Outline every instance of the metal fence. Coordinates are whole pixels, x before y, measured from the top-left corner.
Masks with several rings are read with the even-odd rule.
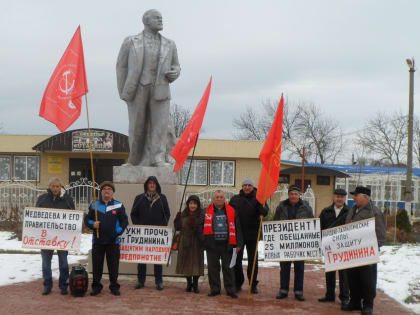
[[[98,183],[94,184],[86,178],[82,178],[77,181],[69,184],[64,187],[64,188],[72,197],[74,201],[76,209],[84,211],[87,211],[88,208],[93,199],[93,190],[95,187],[96,191],[96,197],[99,198],[100,187]]]
[[[269,214],[274,217],[275,211],[280,202],[287,199],[288,197],[288,185],[286,184],[281,184],[278,190],[275,192],[273,194],[267,201],[270,210]],[[308,203],[311,207],[314,215],[315,215],[315,196],[311,187],[309,185],[308,187],[304,193],[302,194],[301,199],[307,201]]]
[[[231,198],[239,192],[229,189],[220,188],[218,189],[207,190],[200,192],[187,192],[185,197],[185,201],[191,195],[197,195],[200,199],[203,209],[204,209],[210,205],[212,201],[212,197],[213,193],[217,190],[222,190],[225,195],[225,201],[228,203]],[[280,202],[288,198],[288,184],[282,184],[279,188],[267,201],[270,210],[269,215],[274,216],[275,211]],[[310,186],[309,185],[307,189],[301,198],[309,203],[313,211],[315,210],[315,196]]]
[[[40,195],[47,192],[47,188],[40,188],[30,183],[12,183],[6,182],[0,184],[0,220],[5,220],[9,218],[13,208],[21,211],[28,206],[35,206],[37,200]],[[86,211],[93,198],[93,189],[97,190],[96,196],[98,197],[100,188],[98,184],[93,185],[93,183],[86,178],[82,178],[75,182],[68,184],[64,188],[72,197],[75,203],[75,208],[81,210]]]
[[[11,214],[13,208],[18,208],[16,209],[23,210],[27,206],[34,206],[38,197],[42,194],[46,192],[46,189],[38,188],[34,184],[16,183],[6,183],[8,182],[0,184],[0,220],[5,220],[9,218]]]
[[[336,188],[342,188],[348,191],[353,191],[357,185],[367,186],[371,188],[371,200],[377,207],[388,213],[395,214],[400,209],[405,209],[407,213],[412,221],[420,221],[420,181],[417,177],[413,179],[413,196],[414,200],[411,202],[406,202],[404,199],[405,183],[405,176],[399,175],[389,175],[367,174],[356,174],[347,179],[341,178],[337,178],[336,184]],[[347,202],[349,206],[353,206],[354,202],[351,194],[347,194]]]

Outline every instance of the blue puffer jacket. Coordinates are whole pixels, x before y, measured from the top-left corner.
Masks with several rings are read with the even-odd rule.
[[[102,200],[98,200],[96,203],[98,215],[98,221],[100,221],[99,230],[99,240],[96,234],[96,230],[94,230],[93,237],[93,244],[119,244],[119,240],[118,236],[120,236],[128,225],[128,218],[125,212],[124,205],[120,202],[113,199],[106,205]],[[93,201],[89,208],[88,214],[86,216],[84,220],[85,225],[91,229],[93,229],[93,225],[95,221],[95,209]]]

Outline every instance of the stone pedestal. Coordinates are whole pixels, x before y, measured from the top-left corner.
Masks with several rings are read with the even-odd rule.
[[[136,196],[144,192],[144,183],[149,176],[156,176],[162,189],[162,193],[167,197],[171,214],[168,226],[173,228],[173,221],[179,209],[183,190],[183,186],[177,184],[178,174],[173,173],[172,167],[149,167],[133,166],[122,166],[114,167],[114,179],[115,191],[114,198],[124,204],[130,225],[131,223],[130,213]],[[177,252],[172,252],[171,257],[171,262],[169,266],[163,265],[163,276],[175,276]],[[119,274],[137,274],[137,264],[129,263],[120,263],[119,270]],[[147,275],[153,275],[153,265],[147,265]],[[88,271],[91,272],[91,255],[89,251]],[[104,272],[108,272],[107,268],[105,263],[104,268]]]
[[[178,174],[173,172],[173,166],[165,167],[148,167],[128,165],[121,166],[113,166],[113,175],[114,183],[129,184],[133,184],[144,183],[149,176],[153,176],[157,177],[160,184],[176,185],[179,183],[178,178]]]

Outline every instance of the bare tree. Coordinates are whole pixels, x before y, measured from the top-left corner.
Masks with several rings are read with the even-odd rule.
[[[303,158],[303,147],[305,147],[305,161],[325,164],[329,162],[333,163],[341,152],[343,145],[343,136],[342,131],[338,124],[324,115],[316,105],[304,103],[290,104],[287,100],[284,107],[283,124],[283,144],[282,149],[288,153],[291,157]],[[235,136],[240,139],[245,139],[264,140],[269,132],[277,107],[278,102],[270,100],[262,101],[262,109],[261,114],[257,114],[251,107],[247,107],[245,112],[241,114],[239,118],[233,120],[233,124],[238,132]]]
[[[308,158],[310,158],[316,163],[326,164],[327,162],[334,163],[337,157],[341,153],[343,146],[343,134],[338,122],[325,116],[319,108],[314,104],[310,104],[300,103],[295,110],[297,118],[295,125],[295,133],[299,135],[298,139],[305,147],[308,152]],[[296,153],[301,156],[298,150]],[[289,142],[294,141],[291,138]]]
[[[367,151],[367,153],[375,154],[378,160],[385,164],[400,165],[404,163],[406,156],[408,124],[407,117],[400,112],[396,112],[390,115],[379,112],[372,119],[368,120],[364,129],[358,133],[356,143],[363,146]]]
[[[176,104],[173,104],[170,109],[170,118],[173,125],[174,130],[176,138],[180,137],[182,133],[186,127],[191,118],[192,115],[189,109]]]

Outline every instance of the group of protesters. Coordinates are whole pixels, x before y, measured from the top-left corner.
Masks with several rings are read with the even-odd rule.
[[[189,195],[184,210],[176,214],[174,225],[179,237],[176,273],[187,278],[186,292],[199,293],[199,277],[204,275],[204,249],[207,255],[208,278],[210,289],[208,296],[213,297],[221,294],[220,267],[222,270],[224,287],[227,295],[233,298],[238,298],[237,292],[241,291],[245,280],[242,263],[245,247],[248,259],[247,276],[252,294],[258,294],[258,258],[253,271],[254,256],[258,254],[257,246],[260,220],[269,213],[268,206],[260,204],[256,198],[256,188],[253,180],[247,177],[242,183],[242,189],[226,203],[223,190],[216,190],[213,194],[211,204],[204,210],[197,195]],[[109,289],[113,295],[120,295],[118,276],[120,251],[119,246],[119,237],[128,225],[128,218],[123,204],[113,198],[115,187],[111,181],[105,181],[100,186],[100,193],[95,205],[93,201],[84,220],[85,225],[93,230],[92,261],[93,278],[91,296],[99,295],[103,287],[101,281],[105,256],[106,256],[110,282]],[[371,203],[370,198],[371,190],[367,187],[357,186],[352,193],[355,204],[351,209],[345,203],[347,192],[342,189],[334,190],[332,204],[321,212],[320,217],[322,230],[374,217],[376,234],[379,246],[383,245],[385,238],[385,219],[380,210]],[[373,303],[376,293],[377,263],[339,271],[339,297],[342,311],[360,310],[364,314],[373,314]],[[156,177],[150,176],[144,184],[144,192],[136,196],[130,215],[132,223],[140,225],[167,226],[170,219],[170,212],[168,202]],[[288,198],[280,202],[275,211],[274,220],[291,220],[313,218],[314,211],[306,201],[302,200],[300,187],[292,184],[288,190]],[[304,260],[280,262],[280,289],[276,299],[288,298],[291,264],[294,266],[294,296],[299,301],[304,301]],[[73,199],[62,191],[60,178],[51,178],[47,193],[39,197],[36,207],[74,209]],[[53,254],[53,250],[41,250],[44,284],[43,295],[48,295],[52,288],[51,259]],[[67,259],[67,251],[58,251],[60,276],[58,284],[62,295],[67,294],[67,282],[69,275]],[[336,271],[326,272],[326,294],[318,302],[335,302]],[[138,279],[135,289],[145,288],[146,272],[146,264],[138,264]],[[154,270],[156,290],[163,291],[162,265],[155,264]],[[235,265],[230,269],[230,264],[235,251],[237,256]]]

